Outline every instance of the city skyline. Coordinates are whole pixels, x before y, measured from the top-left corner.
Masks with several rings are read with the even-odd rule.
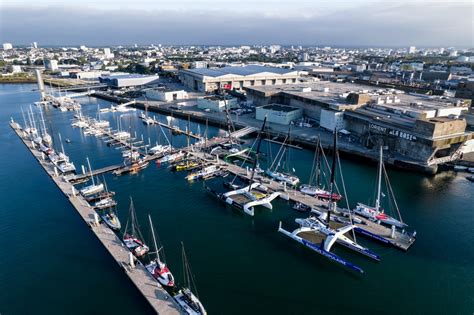
[[[178,4],[166,1],[158,6],[147,0],[135,1],[132,5],[123,1],[94,3],[88,0],[82,2],[82,6],[61,4],[57,1],[43,0],[32,3],[28,1],[18,2],[6,0],[1,7],[0,38],[2,42],[12,42],[18,45],[26,45],[35,41],[44,45],[77,45],[82,44],[94,46],[139,44],[190,45],[234,45],[255,44],[365,46],[458,46],[473,47],[472,14],[472,4],[465,1],[445,4],[440,1],[428,1],[400,2],[390,4],[374,1],[358,0],[349,4],[343,1],[316,3],[309,1],[298,1],[291,4],[266,1],[254,4],[247,0],[240,2],[238,7],[214,1],[203,1],[199,5],[187,0]]]

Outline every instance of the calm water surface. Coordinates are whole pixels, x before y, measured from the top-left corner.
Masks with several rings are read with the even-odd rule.
[[[295,229],[294,219],[299,216],[285,201],[274,201],[274,210],[258,209],[255,217],[251,218],[223,205],[205,192],[202,183],[187,183],[184,173],[174,173],[152,164],[140,174],[117,177],[104,175],[109,188],[117,193],[118,213],[122,223],[126,222],[129,196],[133,196],[143,234],[149,240],[150,234],[146,219],[147,213],[151,215],[165,249],[167,262],[178,280],[182,279],[180,241],[185,243],[201,299],[210,314],[401,314],[472,314],[474,310],[474,185],[465,179],[466,174],[447,172],[431,177],[389,169],[392,184],[405,221],[417,230],[418,236],[414,246],[407,253],[360,238],[360,242],[382,255],[382,261],[377,263],[337,247],[336,252],[365,269],[363,276],[353,274],[307,250],[277,232],[278,222],[282,221],[287,229]],[[0,187],[2,202],[0,209],[0,314],[153,314],[152,310],[14,133],[7,124],[11,116],[21,122],[21,106],[25,107],[38,99],[34,85],[0,85]],[[72,115],[49,107],[45,113],[48,127],[57,140],[57,133],[72,141],[64,147],[78,168],[90,158],[93,169],[122,162],[120,151],[106,146],[102,140],[87,136],[70,126]],[[376,167],[343,160],[342,165],[350,203],[373,201]],[[115,127],[119,124],[147,142],[166,141],[158,127],[144,127],[133,112],[121,115],[113,113],[103,114]],[[307,181],[311,169],[312,151],[293,151],[291,162],[302,179]],[[109,102],[85,97],[80,99],[85,114],[96,116],[98,103],[102,107],[110,106]],[[172,137],[173,145],[180,146],[186,145],[186,137]],[[223,134],[222,130],[209,126],[209,136]],[[204,132],[205,127],[191,122],[191,129]],[[267,154],[278,149],[264,144]],[[183,129],[187,121],[174,120]],[[156,115],[157,119],[166,121],[166,117]]]

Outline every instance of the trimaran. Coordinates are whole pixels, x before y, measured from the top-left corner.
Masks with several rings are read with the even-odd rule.
[[[363,273],[363,270],[359,267],[337,255],[331,251],[336,242],[350,249],[360,253],[368,257],[378,261],[380,257],[366,248],[357,243],[345,234],[355,229],[353,224],[342,225],[341,227],[332,227],[330,224],[331,213],[336,206],[336,202],[331,199],[327,213],[323,213],[317,217],[313,215],[305,219],[298,219],[294,220],[301,226],[292,232],[283,229],[280,221],[278,231],[325,257],[329,259],[345,266],[359,273]],[[337,134],[335,130],[334,135],[333,159],[331,169],[330,193],[333,194],[335,186],[335,177],[337,158]]]

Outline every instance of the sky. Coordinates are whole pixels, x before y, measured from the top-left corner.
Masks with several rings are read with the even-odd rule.
[[[226,0],[79,0],[73,1],[61,0],[0,0],[0,42],[10,42],[17,45],[26,45],[35,41],[40,45],[82,45],[97,46],[137,44],[142,45],[154,44],[175,45],[240,45],[265,44],[335,46],[441,46],[474,47],[474,0],[402,0],[394,1],[372,0],[332,0],[328,1],[312,0]]]

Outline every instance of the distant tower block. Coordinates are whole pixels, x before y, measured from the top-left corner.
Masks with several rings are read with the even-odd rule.
[[[39,90],[41,94],[41,101],[45,100],[45,89],[43,79],[41,73],[39,69],[35,69],[35,72],[37,81],[37,85]]]

